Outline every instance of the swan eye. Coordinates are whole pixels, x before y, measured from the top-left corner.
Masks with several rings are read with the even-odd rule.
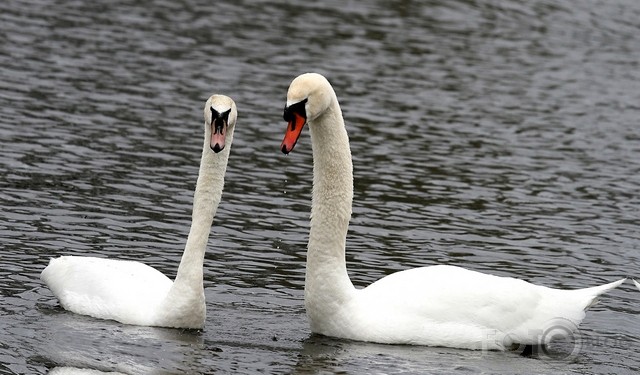
[[[296,113],[300,115],[306,119],[306,104],[309,99],[305,99],[289,106],[285,106],[283,116],[284,121],[290,122],[293,121],[293,114]]]

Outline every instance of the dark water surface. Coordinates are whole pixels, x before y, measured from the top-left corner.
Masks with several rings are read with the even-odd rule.
[[[548,286],[570,288],[593,286],[627,276],[640,276],[640,2],[634,0],[606,1],[369,1],[283,2],[252,0],[227,2],[170,1],[138,2],[129,0],[102,2],[4,0],[0,10],[0,374],[42,374],[55,367],[68,366],[126,373],[316,373],[521,373],[630,374],[640,372],[640,292],[628,282],[602,299],[588,314],[575,341],[558,343],[535,359],[512,353],[486,353],[451,349],[376,345],[310,336],[302,299],[312,173],[309,134],[304,134],[293,154],[284,157],[278,150],[285,126],[281,118],[287,86],[298,73],[317,70],[331,79],[340,99],[351,138],[356,190],[347,257],[353,282],[360,287],[394,271],[422,265],[453,264],[489,273],[512,276]],[[191,203],[202,142],[202,105],[212,92],[230,94],[238,104],[239,118],[223,196],[204,263],[208,318],[202,332],[129,326],[64,312],[38,277],[51,256],[88,255],[142,261],[174,277],[190,223]]]

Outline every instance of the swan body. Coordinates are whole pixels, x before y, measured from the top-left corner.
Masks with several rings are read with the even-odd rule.
[[[191,227],[175,280],[173,281],[159,271],[140,262],[89,257],[71,256],[62,256],[51,260],[49,264],[42,272],[41,277],[66,310],[98,318],[115,320],[126,324],[200,329],[204,327],[206,312],[203,278],[203,262],[210,230],[222,194],[225,174],[238,111],[232,99],[221,95],[212,95],[207,101],[204,109],[205,129],[204,144],[194,198]]]
[[[634,280],[633,281],[636,287],[640,290],[640,283],[638,281]]]
[[[575,290],[560,290],[532,284],[515,278],[494,276],[453,266],[441,265],[410,269],[389,275],[362,289],[356,289],[348,277],[345,260],[345,244],[353,197],[352,162],[348,137],[336,95],[327,79],[317,73],[306,73],[294,79],[288,90],[284,119],[289,123],[280,149],[287,154],[293,149],[304,126],[308,124],[313,151],[313,188],[305,283],[305,305],[312,331],[323,335],[378,343],[441,346],[474,349],[505,350],[521,344],[546,344],[553,338],[570,335],[584,318],[586,309],[595,303],[599,295],[620,285],[624,279],[601,286]]]

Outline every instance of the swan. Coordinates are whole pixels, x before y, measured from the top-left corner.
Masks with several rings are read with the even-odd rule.
[[[231,98],[221,95],[213,95],[207,100],[204,110],[204,143],[197,182],[193,199],[192,224],[174,282],[159,271],[140,262],[79,256],[62,256],[51,260],[41,274],[41,278],[59,300],[63,308],[78,314],[88,315],[96,318],[114,320],[125,324],[197,329],[204,328],[206,312],[203,282],[203,261],[210,230],[222,194],[225,174],[237,116],[236,105]]]
[[[508,350],[520,345],[538,345],[548,343],[552,338],[571,335],[585,316],[585,310],[594,304],[599,295],[620,285],[625,279],[600,286],[575,290],[560,290],[532,284],[515,278],[494,276],[454,266],[439,265],[410,269],[391,274],[362,289],[356,289],[348,276],[345,259],[345,241],[352,209],[353,187],[352,162],[348,136],[336,94],[326,78],[318,73],[306,73],[294,78],[288,90],[283,118],[288,124],[280,150],[286,154],[292,151],[305,125],[310,129],[313,157],[313,181],[310,231],[308,240],[304,295],[304,302],[312,333],[340,338],[388,344],[407,344],[490,350]]]
[[[633,281],[636,287],[640,290],[640,283],[638,281],[634,280]]]

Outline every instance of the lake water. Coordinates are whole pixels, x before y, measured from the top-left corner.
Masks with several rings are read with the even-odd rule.
[[[355,181],[354,211],[347,243],[349,275],[361,287],[391,272],[424,265],[451,264],[559,288],[590,287],[624,277],[640,277],[640,4],[637,0],[601,1],[370,1],[282,2],[272,0],[139,2],[130,0],[102,2],[4,0],[0,8],[0,374],[43,374],[57,367],[75,367],[134,374],[211,373],[405,373],[472,374],[518,373],[633,374],[640,372],[640,292],[628,281],[589,311],[576,340],[560,342],[532,359],[515,352],[479,352],[439,348],[378,345],[311,336],[302,301],[312,173],[311,147],[307,130],[291,156],[278,151],[285,128],[282,111],[289,82],[301,72],[316,71],[328,76],[338,94],[351,138]],[[205,259],[206,327],[201,331],[138,327],[76,315],[63,310],[38,276],[52,256],[86,255],[143,261],[173,278],[186,240],[202,142],[202,106],[212,92],[233,96],[240,111],[223,195]]]

